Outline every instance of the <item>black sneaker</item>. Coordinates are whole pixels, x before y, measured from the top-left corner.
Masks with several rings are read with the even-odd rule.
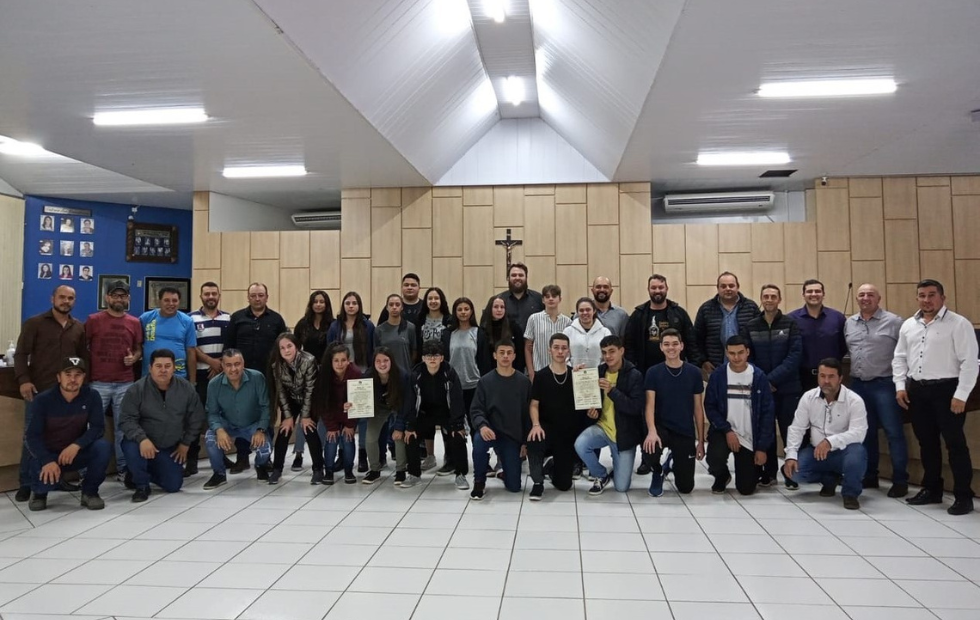
[[[602,494],[604,490],[613,477],[612,472],[608,472],[603,478],[597,478],[588,492],[592,496],[596,496]]]
[[[358,473],[365,473],[369,471],[369,466],[367,460],[367,455],[366,450],[362,449],[358,451],[358,464],[357,469]]]
[[[543,484],[534,484],[530,492],[529,497],[530,501],[541,501],[543,496],[544,486]]]
[[[105,502],[98,494],[88,495],[82,493],[80,499],[80,505],[90,510],[101,510],[105,508]]]
[[[141,503],[147,501],[149,496],[151,492],[149,487],[144,488],[137,488],[134,493],[131,499],[132,503]]]
[[[652,469],[648,463],[642,460],[639,466],[635,472],[638,475],[648,475],[652,473]]]
[[[324,471],[323,479],[321,484],[326,486],[330,486],[334,484],[334,478],[333,471]]]
[[[362,479],[362,483],[368,485],[372,485],[382,477],[379,471],[369,471]]]
[[[772,486],[774,481],[772,477],[767,473],[763,473],[760,477],[758,482],[759,486],[768,487]]]
[[[942,492],[934,493],[927,489],[921,489],[916,495],[910,498],[906,499],[906,502],[911,505],[924,505],[936,503],[942,503]]]
[[[126,489],[131,490],[136,490],[137,487],[133,481],[132,474],[131,472],[127,471],[124,476],[124,485]],[[186,478],[186,472],[185,475]]]
[[[470,494],[470,498],[473,500],[479,501],[483,499],[485,494],[485,481],[474,481],[473,489]]]
[[[543,476],[547,478],[552,479],[553,474],[554,470],[554,457],[548,457],[543,464],[542,469]]]
[[[439,476],[445,476],[450,475],[455,473],[455,467],[451,463],[447,461],[444,465],[437,470],[436,475]]]
[[[40,495],[35,493],[28,505],[30,511],[44,511],[47,507],[47,494]]]
[[[199,472],[198,463],[196,459],[188,459],[185,464],[183,476],[185,478],[195,475]]]
[[[319,469],[315,469],[312,473],[310,484],[313,485],[318,485],[322,484],[324,479],[324,475],[323,471]]]
[[[291,471],[296,472],[302,471],[303,467],[303,454],[296,454],[296,455],[291,466]]]
[[[344,481],[345,484],[357,484],[357,479],[352,470],[345,472]]]
[[[226,456],[228,455],[223,455],[222,458],[223,464],[226,471],[229,471],[237,465]]]
[[[951,515],[958,516],[966,515],[972,513],[974,510],[973,498],[957,498],[951,506],[947,509],[947,513]]]
[[[20,486],[15,495],[15,502],[25,502],[31,499],[31,490],[30,486]]]
[[[243,472],[251,468],[251,466],[248,455],[244,457],[240,455],[235,463],[231,467],[227,469],[227,472],[231,474],[238,474]]]
[[[212,490],[217,488],[227,483],[227,478],[225,474],[220,474],[214,473],[210,478],[204,485],[203,488],[205,490]]]
[[[862,485],[863,489],[878,489],[880,485],[878,477],[868,477],[862,480]]]
[[[887,493],[887,497],[892,498],[902,498],[908,495],[908,484],[894,484]]]
[[[270,468],[266,465],[261,466],[256,466],[256,472],[257,480],[262,481],[269,481],[269,472]]]
[[[784,484],[786,489],[793,491],[799,490],[799,484],[795,481],[788,477],[786,477],[784,472]]]
[[[850,510],[858,510],[860,507],[860,503],[858,498],[853,496],[843,496],[843,508]]]
[[[820,497],[834,497],[836,493],[836,489],[837,485],[836,481],[832,483],[827,483],[823,484],[819,493]]]
[[[573,472],[572,474],[573,480],[579,480],[582,476],[583,468],[581,463],[577,463],[573,465]]]
[[[401,486],[405,482],[406,478],[406,471],[396,471],[393,483],[396,486]]]
[[[725,492],[727,485],[731,482],[732,478],[729,472],[724,479],[716,477],[714,482],[711,487],[712,494],[722,494]]]
[[[275,469],[268,473],[267,478],[269,485],[276,485],[279,483],[281,476],[281,470]]]

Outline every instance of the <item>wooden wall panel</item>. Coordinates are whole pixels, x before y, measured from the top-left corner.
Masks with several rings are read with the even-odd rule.
[[[803,222],[801,223],[785,223],[783,227],[784,239],[784,247],[791,249],[785,255],[785,274],[786,282],[802,284],[805,280],[811,278],[817,271],[817,238],[815,222]]]
[[[279,232],[251,232],[250,237],[251,259],[280,259]]]
[[[371,195],[371,188],[348,188],[342,190],[342,198],[357,199],[370,199]]]
[[[435,283],[443,289],[445,294],[449,297],[455,298],[463,295],[463,263],[462,258],[432,258],[432,278],[422,283],[422,287],[427,287]],[[480,306],[486,300],[473,300],[475,305]]]
[[[193,193],[192,202],[192,208],[195,212],[199,210],[208,211],[209,209],[209,204],[210,192],[204,191],[198,191]]]
[[[219,286],[219,290],[221,290],[221,269],[199,269],[195,268],[192,272],[192,280],[190,292],[190,307],[196,310],[199,306],[199,298],[201,285],[206,282],[216,282]]]
[[[525,196],[542,196],[546,195],[555,196],[555,185],[529,185],[524,188]]]
[[[371,215],[370,198],[348,198],[342,194],[341,207],[341,257],[346,258],[371,258]]]
[[[587,208],[585,204],[556,204],[556,240],[555,249],[556,263],[560,265],[565,264],[587,265],[588,261],[588,245]],[[560,230],[557,226],[560,221]]]
[[[310,231],[284,231],[280,233],[280,259],[282,268],[310,268]]]
[[[956,259],[980,259],[980,195],[962,196],[952,196],[953,235],[955,255]]]
[[[903,283],[887,285],[888,310],[904,318],[912,316],[918,309],[918,305],[916,299],[916,289],[915,284]]]
[[[601,275],[610,278],[614,286],[618,286],[620,282],[620,266],[619,231],[617,226],[590,226],[588,228],[588,250],[589,260],[588,265],[590,276],[595,277]]]
[[[481,187],[464,187],[462,191],[463,206],[493,206],[494,202],[494,188],[490,186],[483,186]]]
[[[685,225],[685,236],[687,276],[687,282],[689,286],[704,285],[716,286],[717,277],[720,272],[718,265],[718,226],[714,224],[705,224],[701,225]],[[655,256],[655,262],[662,262]]]
[[[761,297],[761,287],[767,284],[774,284],[780,287],[783,299],[782,308],[784,312],[799,306],[796,302],[796,290],[790,290],[786,284],[784,263],[776,262],[757,262],[752,264],[751,276],[751,288],[744,283],[741,292],[758,303]]]
[[[886,267],[884,261],[852,261],[852,267],[853,289],[851,293],[852,297],[849,301],[849,307],[853,313],[857,311],[855,296],[856,298],[857,291],[862,284],[869,283],[875,285],[882,296],[881,306],[887,307]]]
[[[371,243],[372,251],[371,258],[373,267],[399,267],[401,264],[402,244],[401,207],[380,207],[371,209]]]
[[[950,178],[943,176],[926,176],[922,177],[916,177],[916,185],[919,187],[929,187],[950,186]]]
[[[685,308],[691,316],[693,322],[697,307],[692,309],[688,306],[687,299],[686,266],[682,263],[653,263],[653,273],[667,277],[668,293],[668,298],[676,302]],[[649,300],[648,293],[643,300]],[[643,285],[646,286],[646,280]]]
[[[401,269],[397,267],[372,267],[371,290],[372,303],[370,312],[376,322],[381,310],[384,306],[387,296],[394,293],[401,294]],[[424,288],[419,294],[424,294]]]
[[[919,248],[917,225],[916,220],[890,220],[885,222],[885,250],[886,276],[888,284],[899,283],[915,283],[920,279]]]
[[[250,234],[246,232],[227,232],[221,233],[221,279],[219,283],[223,288],[245,290],[250,282]]]
[[[725,271],[729,271],[735,274],[739,279],[744,294],[751,296],[753,289],[752,277],[753,265],[752,261],[753,257],[751,253],[718,253],[718,272],[715,279],[717,282],[717,275]]]
[[[424,187],[420,188],[402,188],[402,227],[407,228],[432,228],[432,189]]]
[[[957,312],[965,317],[975,325],[980,324],[980,286],[976,286],[980,279],[980,260],[955,260],[955,279],[963,285],[957,289]],[[948,285],[944,284],[948,296],[949,292]]]
[[[783,223],[752,223],[751,228],[751,243],[752,261],[757,262],[781,262],[785,260]]]
[[[617,290],[619,301],[613,302],[626,307],[628,311],[648,298],[646,287],[647,278],[653,273],[650,252],[645,254],[625,255],[620,256],[620,283]]]
[[[341,268],[340,245],[340,231],[310,231],[310,288],[315,289],[339,289],[341,285],[340,272]]]
[[[915,179],[911,177],[891,177],[883,179],[883,211],[884,219],[917,219],[917,203]]]
[[[956,285],[954,258],[953,251],[949,250],[921,250],[920,255],[920,271],[923,277],[937,280],[943,284],[946,296],[946,305],[955,311],[957,310],[957,293],[959,289]],[[979,283],[975,281],[970,284],[975,288]],[[980,317],[976,317],[979,323]]]
[[[371,200],[371,207],[402,207],[402,192],[401,188],[372,188],[370,196]]]
[[[624,254],[644,254],[649,257],[651,253],[651,236],[650,232],[651,220],[650,193],[620,193],[619,198],[620,211],[619,218],[620,240],[620,251]]]
[[[579,184],[577,185],[558,185],[555,190],[556,204],[587,204],[587,190],[586,185]]]
[[[818,252],[818,271],[817,278],[823,282],[825,289],[825,305],[841,310],[848,295],[848,285],[852,280],[850,252]],[[801,303],[792,307],[800,307]]]
[[[527,264],[529,272],[529,277],[533,277],[533,289],[539,291],[544,285],[556,283],[557,274],[556,271],[556,265],[552,257],[526,257],[524,261]],[[503,270],[495,268],[494,274],[496,279]]]
[[[850,251],[849,199],[847,189],[837,189],[817,187],[816,195],[817,251]]]
[[[957,176],[951,177],[951,192],[953,196],[962,195],[980,195],[980,175],[972,176]]]
[[[372,275],[370,259],[357,259],[341,258],[341,278],[340,295],[344,295],[350,291],[358,292],[361,296],[365,307],[365,311],[373,315],[375,311],[371,298],[372,292],[371,279]],[[335,301],[335,313],[342,313],[342,296]]]
[[[463,265],[493,265],[493,207],[463,207]]]
[[[538,195],[524,196],[524,251],[526,256],[549,256],[554,257],[556,252],[556,208],[553,195]]]
[[[752,224],[745,223],[725,224],[720,224],[718,228],[718,251],[721,253],[747,253],[752,251]]]
[[[685,309],[690,313],[692,321],[694,321],[698,310],[703,303],[708,300],[714,298],[717,294],[717,287],[704,285],[689,285],[686,287],[687,305]]]
[[[194,268],[207,269],[221,269],[221,254],[222,250],[221,233],[209,233],[209,210],[195,210],[193,214],[193,228],[192,261]],[[198,201],[194,201],[196,206]]]
[[[877,197],[867,198],[852,198],[850,200],[850,221],[851,251],[853,260],[884,260],[884,227],[882,199]]]
[[[652,243],[653,259],[655,263],[683,263],[686,259],[686,238],[684,225],[652,225]]]
[[[401,269],[403,274],[409,272],[415,273],[420,277],[422,286],[426,286],[433,281],[432,274],[432,230],[427,228],[411,229],[402,229],[402,248]]]
[[[253,259],[250,264],[250,282],[253,282],[265,284],[268,290],[268,302],[269,306],[275,309],[279,308],[282,304],[282,300],[279,277],[280,267],[279,260],[263,259],[255,260]]]
[[[463,257],[463,210],[461,197],[435,197],[435,187],[433,191],[432,210],[433,257]]]
[[[588,223],[590,226],[597,225],[614,225],[619,223],[619,190],[616,184],[588,184],[587,189]]]
[[[851,198],[872,197],[882,197],[882,178],[874,177],[876,178],[849,178],[849,194]]]
[[[590,295],[591,280],[588,267],[584,265],[557,265],[556,270],[555,282],[562,290],[562,298],[561,311],[567,314],[573,312],[575,300],[583,296]],[[614,294],[614,303],[618,303],[616,299]]]
[[[514,187],[493,187],[493,226],[524,227],[524,192],[522,186]]]
[[[302,318],[309,300],[308,296],[311,289],[309,285],[310,272],[309,268],[282,268],[279,275],[280,297],[277,310],[283,317],[287,325],[292,328],[300,318]]]
[[[494,274],[492,266],[463,266],[463,296],[469,297],[477,305],[486,304],[487,300],[494,294],[494,288],[493,284]]]
[[[953,223],[950,190],[949,186],[935,186],[917,188],[918,215],[919,247],[923,250],[953,249]]]
[[[456,186],[445,186],[441,187],[432,187],[432,194],[433,198],[462,197],[462,187]]]

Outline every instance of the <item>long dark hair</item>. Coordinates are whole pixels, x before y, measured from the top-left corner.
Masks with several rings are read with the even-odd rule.
[[[267,380],[270,410],[272,411],[274,417],[279,405],[278,399],[279,383],[279,373],[280,367],[286,363],[280,352],[279,347],[281,340],[288,340],[293,343],[297,350],[297,357],[302,354],[302,346],[298,337],[292,333],[284,332],[277,337],[269,355],[266,376]]]
[[[387,347],[382,346],[375,349],[371,364],[366,376],[374,380],[375,394],[384,393],[384,389],[381,383],[381,380],[375,367],[375,361],[378,355],[384,355],[390,360],[391,368],[390,366],[387,388],[387,397],[386,404],[393,411],[398,411],[401,407],[404,396],[402,392],[402,371],[399,367],[391,350]]]
[[[477,327],[477,322],[475,314],[475,307],[472,301],[466,297],[458,297],[453,303],[451,317],[451,325],[453,329],[459,329],[460,325],[457,313],[459,306],[465,304],[469,306],[471,313],[469,323],[471,327]]]
[[[494,296],[489,299],[484,311],[484,317],[481,326],[488,336],[490,342],[495,343],[502,340],[513,341],[513,333],[510,320],[506,313],[502,319],[495,321],[492,315],[492,308],[495,301],[500,298]]]
[[[349,291],[344,295],[341,308],[343,318],[340,319],[339,340],[342,344],[346,338],[347,330],[347,314],[344,306],[347,299],[352,297],[357,301],[358,307],[358,311],[354,318],[353,333],[353,340],[354,358],[352,364],[362,360],[367,362],[366,358],[367,350],[367,331],[365,326],[366,318],[363,311],[364,308],[361,296],[356,291]]]
[[[428,307],[428,297],[431,292],[435,292],[439,295],[440,301],[440,306],[439,310],[443,317],[448,317],[450,314],[447,298],[441,288],[437,287],[429,287],[426,291],[423,297],[426,309],[423,317],[428,315],[429,310]],[[424,322],[423,321],[420,317],[420,322]]]
[[[306,338],[306,331],[313,328],[315,319],[315,313],[313,309],[313,304],[318,296],[323,296],[325,303],[325,309],[321,323],[320,330],[325,332],[334,320],[334,315],[330,298],[328,294],[322,290],[317,290],[310,294],[310,295],[303,319],[297,326],[296,334],[302,343]]]

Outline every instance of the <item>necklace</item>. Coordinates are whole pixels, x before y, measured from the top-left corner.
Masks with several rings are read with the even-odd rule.
[[[555,381],[558,385],[563,385],[567,382],[568,376],[568,371],[566,370],[562,375],[563,378],[560,382],[558,379],[558,375],[552,371],[553,377]]]
[[[684,369],[683,365],[679,368],[676,374],[671,370],[670,366],[665,364],[665,366],[667,369],[669,374],[673,377],[678,377],[683,373],[683,369]]]

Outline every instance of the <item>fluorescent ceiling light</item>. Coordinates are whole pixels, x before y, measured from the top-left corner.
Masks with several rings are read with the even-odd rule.
[[[792,160],[787,152],[750,151],[742,151],[740,152],[725,152],[699,153],[696,163],[703,166],[779,165],[788,163]]]
[[[876,78],[870,79],[812,80],[780,82],[762,84],[758,91],[759,97],[776,98],[853,96],[889,94],[896,92],[898,86],[893,78]]]
[[[436,0],[429,5],[438,31],[444,35],[455,36],[471,30],[471,16],[466,0]]]
[[[506,13],[505,0],[483,0],[483,5],[486,16],[498,23],[502,23],[505,21]]]
[[[125,110],[95,113],[93,120],[94,124],[100,126],[164,125],[198,123],[207,121],[208,117],[203,108],[151,108],[148,109]]]
[[[20,141],[0,135],[0,153],[11,155],[29,157],[37,157],[53,154],[44,149],[39,145],[32,143]]]
[[[277,166],[247,166],[225,167],[222,174],[226,178],[258,178],[281,177],[295,177],[304,176],[308,173],[304,165],[281,165]]]
[[[509,76],[504,81],[503,88],[504,98],[512,104],[516,106],[520,104],[525,99],[525,86],[522,78],[515,76]]]

